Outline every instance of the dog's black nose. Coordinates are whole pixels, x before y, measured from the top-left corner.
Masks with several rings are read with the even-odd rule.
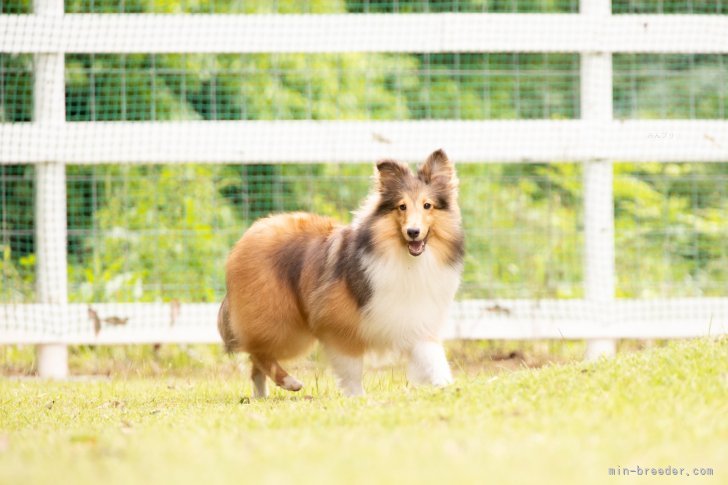
[[[415,228],[411,228],[407,229],[407,234],[410,238],[414,240],[415,239],[419,236],[420,232],[420,230]]]

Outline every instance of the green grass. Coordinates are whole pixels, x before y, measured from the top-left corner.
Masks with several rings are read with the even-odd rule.
[[[366,398],[348,400],[337,395],[329,372],[314,365],[297,369],[307,386],[300,395],[275,390],[268,401],[251,400],[248,379],[230,372],[147,376],[63,382],[0,378],[0,483],[105,483],[436,483],[640,483],[653,481],[653,477],[608,477],[608,467],[685,467],[691,474],[694,467],[712,467],[714,476],[671,479],[687,483],[728,483],[728,338],[670,343],[664,347],[620,354],[616,359],[590,364],[576,362],[498,372],[468,367],[457,372],[456,385],[444,390],[410,388],[398,368],[368,373]]]

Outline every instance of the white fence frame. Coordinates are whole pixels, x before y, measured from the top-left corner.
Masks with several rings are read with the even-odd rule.
[[[89,320],[87,305],[67,303],[65,163],[135,163],[362,162],[388,155],[409,161],[419,160],[430,147],[444,146],[455,161],[540,162],[571,161],[584,162],[585,224],[585,298],[581,300],[510,300],[457,302],[445,334],[446,338],[583,338],[589,340],[588,357],[614,353],[616,338],[673,338],[728,333],[728,298],[645,300],[615,300],[614,232],[611,160],[728,162],[728,121],[654,120],[612,120],[612,53],[728,53],[728,16],[682,15],[611,15],[611,0],[582,0],[580,14],[214,15],[63,15],[63,0],[35,0],[33,15],[0,15],[0,52],[35,54],[35,110],[33,123],[0,124],[0,163],[34,163],[37,171],[36,220],[38,304],[0,305],[0,321],[15,321],[41,317],[46,325],[41,332],[23,331],[0,334],[0,343],[40,343],[40,375],[63,377],[67,372],[66,344],[104,344],[170,342],[217,342],[215,304],[182,304],[174,310],[178,325],[161,329],[157,320],[172,311],[167,304],[93,304],[101,316],[111,313],[129,318],[130,325],[96,334],[91,330],[70,334],[62,330],[70,323]],[[564,121],[422,121],[418,122],[262,121],[134,123],[66,122],[64,108],[64,54],[69,53],[183,53],[346,52],[577,52],[581,54],[581,119]],[[260,140],[283,140],[287,143],[264,143]],[[423,138],[432,146],[422,147]]]

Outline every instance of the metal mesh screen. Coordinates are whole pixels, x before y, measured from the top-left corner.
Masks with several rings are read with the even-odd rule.
[[[70,55],[66,61],[66,118],[70,121],[169,120],[201,119],[210,120],[332,120],[505,119],[578,118],[578,88],[579,60],[577,54],[487,54],[467,53],[392,55],[352,53],[345,54],[183,55]]]
[[[227,13],[250,14],[316,14],[339,13],[436,13],[459,12],[467,13],[490,12],[497,13],[518,12],[571,13],[579,11],[579,3],[575,0],[455,0],[451,1],[429,0],[387,0],[383,1],[371,0],[314,0],[292,1],[280,0],[268,1],[262,0],[226,1],[214,0],[201,2],[183,1],[99,0],[65,0],[65,13]],[[719,0],[612,0],[612,12],[618,14],[662,13],[669,14],[724,14],[728,13],[726,2]],[[0,13],[32,13],[32,2],[25,0],[3,0],[0,4]]]
[[[0,294],[3,302],[22,302],[33,301],[35,280],[34,231],[34,207],[33,203],[34,183],[34,170],[32,166],[0,165],[0,238],[2,246],[2,287]]]
[[[614,117],[619,118],[648,119],[726,119],[728,115],[728,55],[666,54],[615,54],[614,59]]]
[[[381,1],[373,0],[305,0],[301,1],[283,0],[248,0],[244,1],[214,0],[202,2],[183,1],[177,2],[171,1],[88,0],[72,1],[66,0],[66,12],[81,13],[97,12],[132,13],[146,12],[165,13],[227,13],[250,14],[321,14],[344,13],[437,13],[458,12],[467,13],[490,12],[573,12],[578,11],[578,2],[574,0],[473,0],[451,1],[429,0],[402,1],[394,0]]]

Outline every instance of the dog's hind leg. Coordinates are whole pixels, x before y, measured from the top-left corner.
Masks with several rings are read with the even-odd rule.
[[[252,370],[251,371],[251,377],[254,387],[254,397],[259,398],[264,398],[268,396],[267,377],[265,373],[259,368],[251,357]]]
[[[265,356],[255,354],[251,354],[251,359],[253,363],[253,367],[269,377],[281,388],[291,391],[299,391],[304,385],[294,377],[288,374],[275,359]],[[253,380],[256,385],[256,389],[258,389],[256,378],[260,379],[264,381],[264,376],[258,377],[253,370]]]

